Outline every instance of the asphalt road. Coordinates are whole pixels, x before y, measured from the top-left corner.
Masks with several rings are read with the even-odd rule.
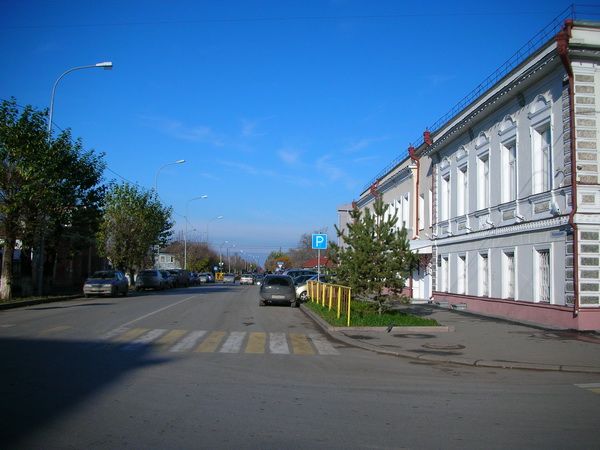
[[[600,436],[597,425],[600,412],[600,395],[584,385],[600,381],[594,375],[484,369],[421,363],[372,353],[329,340],[301,310],[284,306],[258,307],[257,287],[219,284],[118,298],[99,298],[33,306],[0,312],[0,448],[55,449],[233,448],[237,449],[332,448],[488,449],[499,448],[600,448]]]

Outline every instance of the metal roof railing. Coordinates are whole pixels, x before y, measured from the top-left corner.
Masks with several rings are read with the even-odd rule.
[[[571,4],[533,37],[498,68],[458,102],[446,113],[430,126],[426,128],[432,132],[436,131],[469,105],[486,92],[495,84],[537,51],[547,42],[560,31],[566,19],[576,19],[584,17],[600,16],[600,5],[577,5]],[[408,156],[408,151],[402,153],[377,174],[365,187],[363,191],[367,189],[384,176]],[[422,135],[411,144],[416,148],[424,143]]]

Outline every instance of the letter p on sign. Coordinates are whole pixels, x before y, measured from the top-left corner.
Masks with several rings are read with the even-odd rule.
[[[322,250],[327,249],[328,240],[327,238],[327,234],[312,234],[312,249],[318,249]]]

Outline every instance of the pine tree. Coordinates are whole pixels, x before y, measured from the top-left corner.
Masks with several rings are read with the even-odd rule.
[[[405,285],[405,280],[411,273],[417,262],[417,258],[410,250],[406,228],[397,228],[398,219],[396,213],[392,215],[388,214],[388,207],[379,195],[374,202],[372,213],[369,208],[365,208],[364,213],[355,206],[350,214],[352,221],[348,226],[347,233],[336,228],[337,234],[343,241],[345,245],[341,247],[333,244],[332,249],[333,261],[338,263],[337,276],[341,282],[350,286],[357,295],[366,297],[377,302],[380,314],[384,311],[386,302],[391,294],[399,294]]]

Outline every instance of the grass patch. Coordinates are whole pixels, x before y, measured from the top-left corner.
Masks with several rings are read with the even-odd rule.
[[[386,327],[392,325],[396,327],[407,326],[437,326],[440,324],[433,319],[428,319],[409,314],[399,310],[392,310],[379,315],[377,311],[377,306],[370,303],[358,301],[352,301],[351,306],[351,321],[350,326],[357,327]],[[314,312],[318,314],[331,325],[343,327],[347,325],[347,318],[343,315],[338,319],[337,314],[332,308],[331,312],[328,308],[314,302],[309,301],[304,305]]]

